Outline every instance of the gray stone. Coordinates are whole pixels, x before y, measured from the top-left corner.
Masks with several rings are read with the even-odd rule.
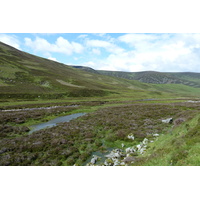
[[[95,155],[93,155],[93,157],[90,162],[92,162],[90,163],[94,165],[97,161],[98,159],[99,158]]]
[[[132,134],[127,136],[128,138],[129,139],[134,140],[134,135]]]
[[[134,162],[135,161],[135,157],[131,156],[127,157],[122,161],[126,163],[129,162]]]
[[[161,121],[164,123],[172,123],[173,122],[173,118],[169,118]]]
[[[127,154],[130,153],[134,153],[136,151],[134,147],[129,147],[125,149],[125,150]]]
[[[142,143],[145,145],[148,143],[148,139],[146,138],[145,137]]]

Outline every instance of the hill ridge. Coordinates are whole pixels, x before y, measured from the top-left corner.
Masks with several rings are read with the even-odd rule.
[[[154,76],[153,78],[149,76],[149,72],[134,73],[136,72],[113,72],[96,70],[92,68],[84,66],[68,65],[30,54],[0,42],[0,99],[25,99],[33,99],[44,98],[48,99],[52,98],[59,99],[57,98],[76,97],[100,97],[116,95],[123,96],[132,96],[132,98],[152,98],[166,96],[174,96],[176,92],[182,96],[190,96],[192,95],[197,96],[199,92],[198,88],[200,84],[199,78],[199,74],[196,73],[192,74],[183,73],[181,78],[176,73],[173,77],[174,80],[180,80],[180,83],[175,86],[168,84],[168,86],[159,86],[159,84],[155,84],[155,80],[158,83],[163,82],[161,74],[169,81],[168,75],[172,79],[172,74],[164,74],[160,72],[151,72]],[[187,82],[186,86],[180,84]],[[195,77],[193,81],[190,80]]]

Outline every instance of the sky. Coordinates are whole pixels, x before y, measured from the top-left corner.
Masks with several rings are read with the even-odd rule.
[[[91,67],[97,70],[124,71],[128,72],[149,71],[172,72],[200,72],[200,33],[0,33],[0,41],[10,45],[20,50],[42,57],[69,65],[78,65]]]

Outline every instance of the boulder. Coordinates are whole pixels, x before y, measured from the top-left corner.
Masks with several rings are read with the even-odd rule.
[[[110,154],[104,156],[106,157],[109,158],[119,158],[123,156],[124,155],[120,152],[122,152],[121,149],[115,149],[110,152]]]
[[[127,157],[124,159],[123,160],[124,163],[133,162],[135,161],[135,157],[131,156],[130,156],[128,157]]]
[[[161,121],[164,123],[170,123],[170,125],[173,121],[173,118],[169,118]]]
[[[142,143],[145,145],[148,143],[148,139],[146,138],[145,137]]]
[[[134,147],[129,147],[125,149],[127,155],[129,153],[134,153],[136,151]]]
[[[93,157],[90,162],[92,162],[90,163],[94,165],[97,161],[98,159],[99,158],[95,155],[93,155]]]
[[[134,140],[134,135],[132,134],[127,136],[128,138],[129,139]]]

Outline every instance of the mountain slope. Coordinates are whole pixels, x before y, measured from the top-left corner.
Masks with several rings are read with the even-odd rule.
[[[112,71],[108,71],[98,70],[99,73],[102,74],[111,76],[116,77],[123,78],[131,80],[137,80],[141,82],[147,83],[160,84],[181,84],[194,87],[196,88],[200,88],[200,73],[182,72],[178,73],[160,72],[151,71],[137,72],[124,72]]]
[[[36,56],[23,52],[1,42],[0,43],[0,98],[3,99],[47,99],[51,98],[55,99],[69,97],[79,97],[110,96],[115,98],[127,98],[136,99],[174,97],[179,97],[198,96],[200,92],[198,88],[193,88],[188,86],[180,85],[174,86],[169,84],[167,87],[165,85],[159,86],[157,84],[143,83],[137,80],[131,80],[135,78],[135,73],[118,72],[119,77],[111,76],[108,74],[101,74],[101,72],[90,68],[79,66],[71,66],[60,63]],[[193,74],[182,74],[182,77],[189,82],[191,81]],[[198,75],[194,74],[197,76],[195,84],[198,85]],[[127,79],[127,75],[133,77]],[[120,77],[122,73],[124,77]]]
[[[23,97],[28,98],[40,97],[53,98],[59,98],[65,96],[70,96],[74,97],[79,96],[103,96],[109,94],[127,91],[132,90],[129,88],[133,88],[138,90],[142,89],[143,90],[147,85],[136,81],[131,81],[108,76],[102,75],[98,73],[93,73],[96,71],[91,69],[86,71],[81,70],[79,66],[74,66],[74,67],[46,59],[23,52],[16,49],[5,44],[0,42],[0,94],[1,98]]]

